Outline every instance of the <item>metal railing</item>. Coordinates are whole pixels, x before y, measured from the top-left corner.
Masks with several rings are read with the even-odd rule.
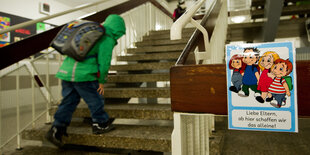
[[[204,41],[204,51],[202,52],[196,49],[195,54],[196,64],[199,64],[201,60],[203,64],[212,63],[218,63],[224,60],[224,52],[227,29],[227,0],[218,0],[210,1],[210,6],[200,24],[192,18],[196,12],[205,1],[205,0],[196,1],[196,4],[184,13],[171,27],[170,36],[171,40],[180,39],[182,38],[182,30],[188,22],[189,23],[193,24],[197,29],[192,36],[183,51],[176,63],[176,67],[182,67],[186,62],[188,55],[192,51],[198,46],[200,31],[202,32]],[[209,154],[210,150],[209,145],[209,139],[211,134],[214,129],[214,115],[205,113],[188,113],[174,112],[174,129],[172,135],[172,155],[201,154]],[[206,29],[208,20],[215,20],[215,25],[209,26],[210,31]],[[174,72],[170,71],[171,77],[176,76]],[[173,82],[173,78],[171,78],[171,83]],[[173,85],[170,90],[173,91]],[[173,95],[170,96],[173,100]],[[183,72],[187,72],[184,69]]]
[[[47,16],[37,19],[26,22],[21,23],[7,28],[5,29],[0,30],[0,34],[2,34],[8,32],[25,27],[35,24],[39,22],[42,22],[47,20],[50,19],[64,15],[87,8],[98,5],[104,2],[109,1],[107,0],[101,0],[101,1],[93,3],[90,3],[85,5],[81,5],[72,9],[61,12],[51,15]]]
[[[212,33],[213,33],[212,38],[209,33],[204,26],[206,18],[200,24],[192,18],[195,13],[199,8],[203,3],[204,5],[205,0],[201,0],[196,2],[194,6],[187,11],[172,25],[170,35],[171,33],[171,39],[173,40],[182,38],[182,30],[185,25],[189,23],[193,24],[198,30],[202,32],[204,41],[204,50],[198,51],[197,47],[195,51],[195,56],[196,64],[198,64],[202,61],[203,64],[223,63],[224,57],[224,50],[228,24],[227,21],[227,2],[225,1],[218,0],[222,5]],[[217,0],[212,0],[214,1],[209,1],[208,6],[207,12],[205,16],[211,13],[215,6]],[[179,65],[182,58],[180,57],[176,64]],[[191,38],[198,37],[198,34],[195,36]],[[190,48],[185,50],[190,51]],[[185,55],[184,50],[181,56],[182,56],[184,52]]]
[[[0,153],[4,146],[15,138],[17,138],[17,149],[21,148],[21,133],[27,128],[31,126],[36,127],[36,121],[46,114],[45,122],[51,122],[52,119],[49,113],[50,106],[59,102],[61,98],[61,82],[59,79],[53,78],[62,62],[63,57],[52,49],[50,48],[43,51],[42,51],[40,56],[33,55],[30,59],[28,58],[14,64],[0,71],[0,125]],[[148,35],[148,32],[154,30],[161,30],[170,28],[172,21],[171,17],[165,14],[150,2],[148,2],[120,15],[124,18],[126,25],[126,34],[118,40],[118,44],[113,51],[112,63],[117,64],[116,56],[126,54],[126,49],[135,47],[134,42],[141,41],[143,36]],[[12,123],[12,119],[16,124]],[[94,5],[88,5],[89,7]]]
[[[60,61],[55,60],[50,61],[49,55],[53,54],[56,51],[50,51],[34,59],[33,56],[31,59],[21,61],[10,67],[2,70],[0,77],[1,89],[1,108],[0,110],[2,114],[0,119],[2,123],[11,126],[7,131],[1,129],[5,136],[1,135],[1,142],[0,149],[4,146],[11,140],[15,137],[17,137],[17,149],[21,148],[21,132],[31,125],[34,127],[35,125],[35,121],[41,117],[42,115],[46,114],[46,121],[47,123],[51,121],[51,118],[48,112],[49,107],[52,103],[56,103],[58,99],[55,98],[55,91],[52,93],[49,78],[51,65],[56,62],[59,67]],[[13,109],[16,109],[16,126],[9,123],[14,117],[11,113]],[[36,112],[36,106],[39,106],[41,110],[38,115]],[[31,119],[26,119],[30,116],[26,113],[31,109]],[[41,75],[45,75],[46,79],[44,81]],[[16,128],[16,132],[12,134],[13,128]],[[41,109],[45,105],[45,110]],[[42,95],[38,96],[38,92]],[[3,137],[7,137],[4,140]]]

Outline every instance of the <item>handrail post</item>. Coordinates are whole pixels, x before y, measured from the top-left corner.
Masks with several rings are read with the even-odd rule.
[[[16,114],[17,112],[16,116],[17,122],[16,120],[17,130],[17,148],[15,149],[20,150],[21,148],[21,144],[20,129],[20,100],[19,102],[20,96],[20,89],[19,91],[20,87],[20,69],[17,70],[16,81],[16,93],[17,97],[16,108]],[[19,68],[19,61],[17,64],[17,68]]]
[[[49,59],[49,54],[51,54],[47,52],[48,54],[46,54],[47,67],[46,76],[46,88],[49,90],[50,90],[50,91],[47,91],[46,92],[47,97],[48,101],[46,105],[46,123],[50,123],[51,121],[51,117],[49,113],[49,109],[51,102],[51,94],[50,94],[51,92],[50,86],[49,83],[49,79],[50,71],[49,66],[50,68]]]
[[[182,37],[182,30],[186,25],[188,23],[191,21],[192,17],[197,11],[206,0],[202,0],[195,2],[195,4],[189,9],[179,18],[172,24],[170,32],[170,39],[173,40],[181,39]]]
[[[32,128],[36,127],[35,126],[35,120],[34,122],[35,118],[35,89],[34,80],[31,80],[32,97]],[[33,74],[34,76],[34,70],[32,67],[30,71],[32,76]],[[32,62],[34,59],[33,55],[31,58]]]
[[[205,51],[207,55],[205,60],[207,60],[211,58],[211,51],[210,47],[209,38],[207,30],[196,21],[195,20],[191,18],[191,24],[192,24],[198,29],[202,32],[204,39]]]

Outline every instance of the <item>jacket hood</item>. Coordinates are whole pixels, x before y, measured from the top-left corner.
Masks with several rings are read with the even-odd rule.
[[[112,14],[108,16],[104,22],[103,25],[107,31],[111,31],[112,35],[113,35],[112,37],[117,40],[118,39],[127,32],[126,31],[125,23],[122,17],[118,15],[114,14]]]

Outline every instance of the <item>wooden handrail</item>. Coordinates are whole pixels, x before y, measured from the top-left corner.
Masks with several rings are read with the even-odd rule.
[[[209,9],[207,13],[204,15],[200,24],[207,29],[207,31],[210,39],[212,36],[215,25],[215,22],[219,14],[221,6],[221,3],[217,0],[215,5],[213,5],[213,7]],[[189,54],[194,51],[195,47],[199,44],[200,38],[202,38],[202,33],[197,29],[196,29],[190,38],[190,39],[183,50],[177,61],[175,65],[184,65],[186,62]]]
[[[213,64],[211,65],[194,65],[176,66],[172,67],[170,72],[174,74],[170,74],[171,100],[171,107],[172,111],[179,112],[202,113],[210,113],[222,115],[227,115],[227,95],[226,64]],[[298,116],[309,117],[310,115],[310,106],[308,97],[310,96],[309,86],[310,84],[310,61],[296,61],[296,65],[297,85],[295,88],[297,88]]]
[[[0,60],[0,69],[2,69],[19,61],[24,59],[49,47],[50,43],[62,27],[63,25],[57,27],[41,33],[33,36],[31,36],[20,41],[16,42],[4,47],[0,48],[0,55],[1,53]],[[85,18],[84,19],[90,20],[98,22],[103,22],[108,15],[113,14],[121,14],[147,2],[150,2],[166,14],[172,19],[172,14],[163,7],[155,0],[132,0],[128,1],[118,5],[99,12],[95,14]]]

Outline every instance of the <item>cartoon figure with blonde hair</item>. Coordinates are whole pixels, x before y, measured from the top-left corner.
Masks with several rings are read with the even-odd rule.
[[[268,98],[266,99],[268,93],[268,89],[273,80],[272,78],[267,75],[270,74],[270,70],[276,60],[279,59],[279,55],[276,52],[272,51],[266,51],[260,58],[258,64],[262,72],[259,80],[257,90],[260,90],[261,92],[261,96],[256,96],[256,100],[261,103],[264,103],[265,99],[268,101],[272,101]]]
[[[270,104],[275,107],[278,108],[285,105],[286,103],[286,95],[289,96],[291,95],[290,90],[292,90],[292,81],[290,76],[287,76],[292,72],[293,66],[289,59],[285,60],[281,59],[277,59],[271,69],[271,72],[275,78],[268,89],[268,98],[271,98],[271,100]]]

